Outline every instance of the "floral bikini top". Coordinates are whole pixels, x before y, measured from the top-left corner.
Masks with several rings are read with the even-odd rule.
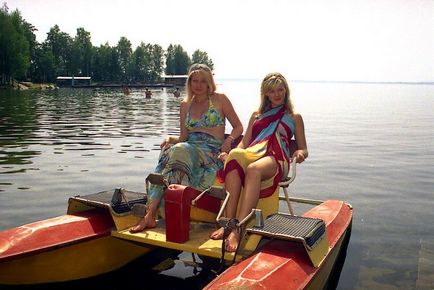
[[[189,130],[195,128],[213,128],[218,126],[225,125],[225,118],[220,116],[219,112],[217,110],[214,106],[210,99],[209,95],[208,98],[209,109],[202,115],[200,119],[195,119],[191,117],[190,113],[191,105],[189,110],[186,116],[186,128]]]

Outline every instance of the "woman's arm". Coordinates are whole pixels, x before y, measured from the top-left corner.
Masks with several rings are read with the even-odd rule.
[[[255,113],[252,113],[248,126],[244,135],[241,141],[237,147],[240,148],[248,148],[246,147],[250,144],[252,135],[252,128],[257,116],[257,112],[253,112]]]
[[[228,152],[230,151],[232,142],[241,135],[243,131],[243,127],[241,122],[237,114],[234,109],[232,104],[225,94],[221,94],[220,97],[221,97],[222,105],[222,110],[224,115],[228,120],[232,127],[232,130],[229,136],[225,139],[221,149],[222,152]]]
[[[237,144],[237,148],[246,148],[250,143],[250,141],[252,133],[252,126],[256,118],[257,114],[256,112],[254,113],[253,113],[250,119],[248,127],[242,139],[238,145]],[[219,156],[219,160],[220,159],[223,161],[225,161],[228,155],[226,152],[222,152]]]
[[[306,143],[304,124],[302,116],[300,114],[294,113],[292,117],[293,117],[296,126],[295,131],[295,138],[297,145],[298,150],[294,152],[292,157],[296,157],[296,162],[299,163],[303,162],[308,156],[307,141]]]
[[[180,103],[180,135],[178,136],[167,136],[163,141],[159,147],[163,148],[170,144],[175,144],[179,142],[182,142],[187,140],[188,134],[185,124],[186,120],[186,114],[188,107],[188,103],[184,101]]]
[[[186,141],[188,136],[188,132],[186,126],[186,117],[189,105],[188,102],[184,101],[182,101],[180,105],[180,135],[177,142],[182,142]]]

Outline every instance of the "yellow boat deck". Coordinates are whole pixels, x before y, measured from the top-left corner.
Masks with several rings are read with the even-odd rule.
[[[201,255],[220,259],[222,253],[221,248],[222,244],[222,240],[213,240],[209,238],[210,233],[216,229],[214,224],[199,222],[191,222],[189,236],[189,240],[184,243],[179,243],[166,241],[166,230],[164,222],[165,221],[159,220],[156,228],[147,229],[138,233],[130,233],[128,229],[119,231],[113,230],[111,234],[115,237],[140,243],[189,252]],[[248,242],[244,248],[237,256],[236,260],[240,259],[251,252],[251,248],[255,249],[261,237],[254,238],[255,235],[251,235]],[[232,260],[234,256],[234,253],[225,252],[225,260]],[[249,248],[247,244],[251,245]]]

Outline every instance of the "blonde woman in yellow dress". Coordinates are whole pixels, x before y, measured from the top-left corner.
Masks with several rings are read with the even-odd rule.
[[[260,197],[267,197],[274,193],[282,177],[287,175],[292,157],[296,158],[296,163],[301,163],[308,157],[308,153],[302,116],[294,112],[289,89],[286,79],[279,73],[270,73],[263,80],[261,86],[261,97],[259,109],[252,114],[245,134],[238,147],[230,152],[225,161],[225,187],[230,194],[230,198],[226,208],[226,216],[230,218],[244,219],[256,205]],[[225,242],[225,250],[231,252],[237,249],[240,238],[240,229],[234,229],[229,234]],[[295,136],[298,149],[290,157],[290,139]],[[221,239],[224,234],[224,229],[220,228],[209,236],[213,239]],[[246,192],[239,201],[242,188]],[[240,203],[238,215],[236,215],[238,203]]]

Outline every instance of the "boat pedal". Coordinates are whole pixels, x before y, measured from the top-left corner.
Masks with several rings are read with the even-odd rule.
[[[262,235],[282,239],[286,239],[290,240],[299,239],[305,241],[309,249],[312,249],[325,234],[325,225],[323,220],[319,219],[296,216],[285,214],[274,214],[265,219],[263,227],[254,226],[251,228],[247,229],[248,232]]]
[[[265,219],[263,227],[256,226],[246,229],[248,233],[260,235],[278,239],[300,242],[303,244],[311,260],[315,267],[319,266],[328,251],[328,243],[326,237],[326,227],[324,221],[320,219],[297,216],[281,213],[274,214]]]

